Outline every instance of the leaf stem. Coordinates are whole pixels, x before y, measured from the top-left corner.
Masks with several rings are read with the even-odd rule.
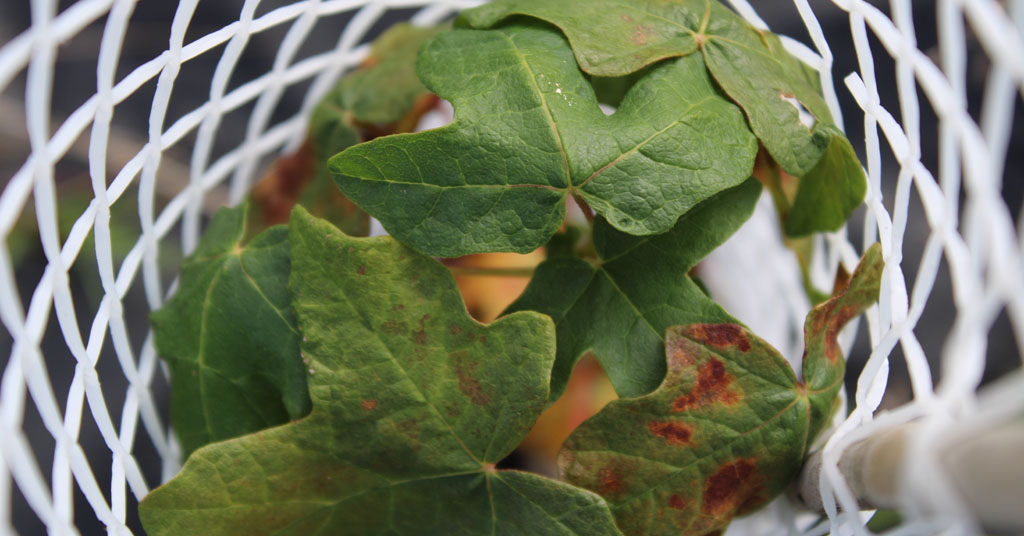
[[[455,266],[448,266],[449,270],[456,276],[471,276],[494,277],[532,277],[534,273],[534,268],[499,268],[477,267]]]
[[[593,223],[595,216],[595,214],[593,210],[585,200],[578,193],[573,193],[573,199],[579,207],[583,213],[589,223]]]
[[[758,157],[764,157],[762,162],[767,176],[758,178],[768,187],[780,217],[780,222],[785,222],[791,209],[791,203],[783,188],[780,167],[772,158],[768,157],[763,153]]]
[[[783,176],[781,168],[777,162],[762,148],[758,153],[754,173],[755,177],[767,188],[771,195],[777,212],[784,244],[793,252],[797,259],[805,292],[812,305],[816,305],[828,299],[829,294],[822,292],[815,287],[811,279],[811,270],[810,266],[814,251],[814,242],[812,236],[798,237],[789,237],[782,231],[791,209],[794,195],[792,191],[788,192],[783,182]]]

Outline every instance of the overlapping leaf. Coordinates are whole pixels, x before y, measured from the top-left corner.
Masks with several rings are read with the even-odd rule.
[[[419,80],[415,71],[415,61],[419,48],[428,40],[442,31],[443,27],[422,28],[406,24],[396,24],[383,33],[372,45],[370,54],[360,69],[342,79],[336,87],[317,104],[311,120],[309,137],[313,145],[315,167],[314,181],[302,196],[302,204],[315,214],[329,219],[347,233],[363,235],[368,231],[368,220],[365,213],[355,208],[338,190],[327,167],[327,160],[340,151],[371,138],[379,133],[410,132],[436,98]]]
[[[456,113],[454,123],[444,128],[415,134],[385,137],[349,149],[332,159],[329,166],[344,193],[381,221],[392,235],[422,252],[444,257],[487,251],[529,251],[545,243],[562,223],[566,195],[578,195],[615,227],[631,234],[646,235],[668,231],[680,216],[701,201],[748,178],[757,146],[739,109],[720,93],[709,77],[701,56],[694,55],[657,66],[635,84],[612,117],[599,110],[592,86],[578,69],[563,35],[545,25],[527,22],[490,31],[452,30],[425,44],[416,67],[425,85],[453,103]]]
[[[370,53],[358,70],[342,79],[329,98],[322,102],[318,113],[332,115],[338,120],[364,127],[393,125],[403,122],[416,106],[416,102],[432,95],[417,77],[415,65],[417,54],[424,43],[445,29],[441,26],[423,28],[403,23],[392,26],[373,42]],[[397,127],[401,131],[410,131],[414,124]],[[318,120],[315,113],[314,123]]]
[[[700,54],[716,82],[745,112],[751,128],[777,163],[787,172],[801,178],[800,190],[785,226],[787,234],[796,235],[839,228],[862,200],[866,189],[864,174],[848,141],[836,126],[810,71],[785,51],[777,35],[755,29],[716,0],[643,0],[629,3],[618,0],[592,0],[585,2],[550,2],[546,0],[500,0],[462,13],[460,24],[486,29],[513,15],[531,15],[556,25],[569,39],[580,67],[589,74],[601,77],[625,76],[666,58]],[[815,118],[812,127],[802,125],[793,98]]]
[[[548,318],[530,311],[509,316],[484,327],[467,314],[450,273],[441,265],[388,238],[351,239],[331,225],[297,208],[290,225],[292,264],[290,288],[303,339],[301,347],[308,366],[313,412],[302,420],[202,448],[192,455],[177,478],[151,493],[139,506],[143,523],[149,535],[178,534],[466,534],[617,534],[606,504],[594,494],[537,475],[493,470],[493,464],[512,451],[544,407],[548,392],[548,376],[554,356],[554,328]]]
[[[835,340],[840,328],[878,298],[882,266],[880,247],[876,245],[865,254],[851,280],[825,303],[812,310],[805,325],[804,381],[799,383],[787,362],[771,346],[741,326],[730,323],[704,323],[673,327],[666,334],[668,371],[664,383],[652,394],[637,399],[615,401],[575,431],[560,454],[560,468],[567,481],[600,493],[610,503],[618,525],[626,534],[665,535],[685,534],[704,535],[724,529],[733,517],[760,507],[784,489],[799,469],[809,446],[834,410],[845,364]]]
[[[601,219],[594,223],[594,242],[601,261],[596,265],[575,257],[557,257],[540,264],[523,296],[510,306],[510,311],[533,310],[548,314],[556,322],[558,352],[552,376],[552,390],[554,397],[561,393],[578,358],[587,351],[594,351],[620,396],[631,397],[648,393],[658,387],[665,375],[664,332],[669,326],[698,322],[735,322],[686,275],[698,261],[729,237],[751,214],[762,188],[755,180],[751,180],[705,201],[682,217],[670,232],[651,237],[634,237],[614,230]]]
[[[151,315],[157,350],[170,367],[172,389],[171,402],[171,421],[185,455],[208,443],[242,435],[302,417],[311,410],[305,371],[299,356],[299,341],[288,293],[289,261],[288,229],[274,226],[243,245],[246,222],[246,206],[231,209],[221,209],[215,216],[193,255],[183,264],[179,290],[165,306]]]

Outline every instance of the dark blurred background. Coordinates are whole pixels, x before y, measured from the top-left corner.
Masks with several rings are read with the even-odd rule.
[[[53,129],[96,92],[96,60],[106,20],[103,16],[59,48],[52,104]],[[848,15],[826,0],[811,1],[835,57],[834,74],[848,135],[863,160],[864,128],[859,110],[842,81],[858,67],[851,39]],[[141,0],[133,13],[117,72],[118,80],[166,50],[176,4],[160,0]],[[157,82],[151,80],[115,109],[107,168],[112,177],[147,142],[148,118]],[[6,181],[22,166],[29,152],[24,105],[25,73],[20,74],[0,95],[0,180]],[[55,170],[59,191],[59,222],[64,236],[93,197],[87,168],[88,128]],[[38,242],[31,198],[7,241],[16,269],[22,304],[26,307],[47,263]],[[223,44],[182,65],[164,123],[165,127],[207,101],[213,72],[224,48]],[[948,269],[944,262],[936,285],[916,331],[939,382],[937,361],[954,316]],[[85,245],[70,274],[79,324],[86,338],[102,294],[91,241]],[[232,76],[227,91],[268,72],[290,23],[253,35]],[[53,314],[41,346],[59,405],[63,409],[76,364],[65,343]],[[164,153],[159,176],[157,210],[187,185],[190,151],[195,139],[194,131]],[[187,31],[186,44],[239,19],[241,0],[202,0]],[[133,187],[113,206],[112,227],[116,266],[138,238],[137,192]],[[1020,365],[1019,353],[1004,312],[990,335],[986,381]],[[753,5],[774,31],[813,45],[791,0],[752,0]],[[115,427],[119,424],[127,383],[108,338],[97,368]],[[912,202],[904,249],[904,272],[911,289],[929,229],[915,191]],[[101,489],[109,494],[111,455],[86,409],[80,439]],[[1004,173],[1004,197],[1015,217],[1019,217],[1024,185],[1019,179],[1024,161],[1024,136],[1017,127],[1012,138]],[[296,56],[296,60],[333,49],[352,13],[321,18]],[[989,63],[975,37],[968,32],[969,67],[967,85],[971,114],[977,119]],[[44,474],[49,477],[55,443],[30,402],[26,407],[24,428]],[[223,117],[210,163],[243,141],[253,102]],[[137,356],[148,328],[141,276],[137,276],[125,300],[126,318]],[[882,104],[899,119],[893,62],[877,40],[871,39]],[[939,64],[933,0],[913,2],[918,47]],[[0,44],[17,36],[30,27],[29,1],[0,0]],[[891,360],[892,373],[882,408],[898,406],[912,397],[901,351],[897,345]],[[935,116],[922,93],[922,161],[933,172],[937,171],[938,130]],[[134,452],[152,486],[161,480],[159,458],[140,422]],[[14,486],[13,524],[20,534],[43,534],[46,530]],[[180,230],[174,228],[161,245],[161,268],[166,290],[180,263]],[[311,81],[305,80],[288,87],[274,112],[271,124],[292,117],[299,109]],[[106,531],[77,487],[75,491],[75,520],[83,535],[102,534]],[[852,390],[871,349],[863,328],[851,353],[847,387]],[[883,138],[883,187],[886,207],[891,211],[898,167]],[[367,37],[369,41],[394,22],[408,19],[415,10],[391,10],[374,27]],[[151,388],[165,416],[168,384],[158,372]],[[11,351],[11,337],[0,330],[0,367],[5,367]],[[128,518],[131,529],[141,535],[134,502],[129,491]],[[852,243],[860,244],[862,208],[850,228]],[[268,0],[261,3],[255,17],[291,2]],[[225,198],[214,195],[207,207],[207,215]],[[876,0],[872,3],[888,14],[888,2]],[[1014,125],[1022,124],[1018,105]],[[73,3],[61,1],[60,12]]]

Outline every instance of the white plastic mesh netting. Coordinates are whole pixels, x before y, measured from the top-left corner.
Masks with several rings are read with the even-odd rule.
[[[336,0],[203,2],[182,0],[150,17],[139,16],[156,2],[125,0],[33,0],[25,6],[4,5],[0,36],[0,176],[8,176],[0,201],[0,318],[6,330],[0,345],[9,347],[0,392],[0,533],[137,533],[136,501],[179,469],[178,449],[166,420],[166,383],[144,318],[172,292],[176,264],[196,243],[212,207],[242,200],[267,159],[295,148],[303,139],[309,110],[337,79],[366,53],[365,42],[389,21],[408,19],[429,25],[477,2],[450,0]],[[867,245],[881,242],[886,266],[881,296],[855,345],[856,328],[844,332],[844,348],[852,349],[847,412],[842,412],[824,448],[821,493],[827,518],[797,511],[786,498],[732,528],[733,533],[860,534],[871,512],[861,512],[837,465],[846,446],[910,420],[921,423],[900,465],[899,507],[907,519],[897,533],[971,533],[981,530],[945,472],[940,447],[948,434],[1012,421],[1024,414],[1024,376],[1020,372],[1024,327],[1024,233],[1015,221],[1021,204],[1020,167],[1009,167],[1019,129],[1014,120],[1024,82],[1024,1],[968,0],[822,0],[730,1],[754,25],[793,35],[784,43],[798,57],[819,70],[827,100],[866,164],[870,184],[865,207],[844,231],[822,237],[814,275],[824,289],[840,261],[851,268]],[[739,317],[792,355],[807,306],[791,259],[762,213],[709,262],[709,283]]]

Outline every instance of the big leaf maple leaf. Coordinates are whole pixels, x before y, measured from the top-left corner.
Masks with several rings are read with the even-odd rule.
[[[801,179],[784,227],[788,235],[802,235],[817,231],[837,230],[861,202],[867,189],[863,171],[851,146],[835,122],[822,96],[818,74],[788,53],[777,35],[755,28],[716,0],[589,0],[585,2],[552,2],[548,0],[499,0],[460,14],[460,24],[485,29],[516,15],[528,15],[549,22],[564,32],[571,44],[581,70],[596,77],[624,77],[668,58],[700,56],[717,85],[744,111],[751,128],[773,159],[787,172]],[[809,126],[801,120],[801,107],[814,119]]]
[[[665,375],[665,332],[670,326],[696,322],[737,322],[689,278],[688,272],[701,259],[735,232],[750,216],[762,189],[755,179],[706,200],[682,217],[671,231],[657,236],[635,237],[615,230],[601,219],[594,223],[594,243],[599,260],[591,262],[575,257],[557,257],[541,264],[523,295],[509,307],[509,311],[532,310],[548,314],[556,323],[558,350],[552,377],[552,390],[554,397],[561,393],[577,360],[588,351],[593,351],[621,397],[632,397],[646,394],[658,387]]]
[[[360,239],[347,237],[335,227],[296,208],[290,224],[292,267],[289,286],[303,339],[301,348],[308,367],[312,413],[302,420],[198,449],[175,479],[152,492],[139,507],[148,534],[273,534],[278,535],[357,534],[618,534],[604,501],[593,493],[537,475],[493,469],[523,438],[545,405],[554,350],[554,329],[549,319],[532,311],[510,315],[488,326],[475,322],[466,311],[452,277],[443,266],[387,237]]]
[[[788,362],[771,346],[745,328],[733,323],[699,323],[669,328],[666,339],[668,371],[660,388],[644,397],[614,401],[572,433],[559,456],[560,470],[567,481],[598,492],[608,500],[620,528],[628,535],[716,534],[727,526],[733,517],[752,511],[778,495],[796,476],[809,448],[835,410],[846,366],[836,341],[839,329],[877,300],[883,265],[880,246],[875,245],[866,252],[855,272],[828,301],[813,309],[805,322],[805,350],[802,380],[798,380]]]
[[[564,217],[566,196],[577,195],[618,229],[632,234],[647,235],[668,231],[682,214],[704,199],[744,181],[752,171],[757,145],[739,109],[714,85],[699,54],[658,65],[632,87],[615,114],[607,117],[601,110],[590,82],[577,66],[567,41],[556,29],[529,20],[494,30],[452,30],[429,41],[421,51],[416,68],[426,86],[454,104],[454,122],[446,127],[421,133],[384,137],[348,149],[333,158],[329,165],[342,192],[375,217],[395,237],[423,253],[445,257],[492,251],[528,252],[544,244],[558,229]]]

